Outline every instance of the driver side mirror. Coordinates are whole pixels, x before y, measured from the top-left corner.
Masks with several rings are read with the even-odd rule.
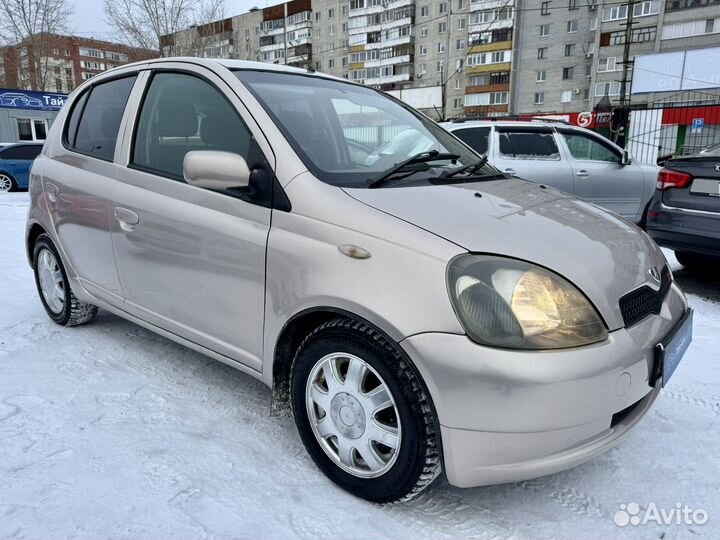
[[[627,150],[623,150],[620,164],[624,167],[625,166],[632,164],[632,160],[628,151]]]
[[[232,152],[203,150],[189,151],[184,157],[183,166],[183,175],[186,182],[190,185],[206,189],[217,190],[244,188],[249,185],[250,172],[245,159],[241,156]]]

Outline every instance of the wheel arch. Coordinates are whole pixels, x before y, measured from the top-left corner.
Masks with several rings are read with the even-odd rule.
[[[43,226],[36,222],[29,227],[26,237],[26,252],[30,266],[34,268],[33,255],[35,244],[39,236],[43,234],[47,234],[47,232]]]

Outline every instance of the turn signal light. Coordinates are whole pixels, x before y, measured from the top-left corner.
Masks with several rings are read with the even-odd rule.
[[[681,172],[665,169],[664,168],[659,171],[657,181],[656,188],[659,190],[664,190],[672,188],[686,188],[692,179],[691,175]]]

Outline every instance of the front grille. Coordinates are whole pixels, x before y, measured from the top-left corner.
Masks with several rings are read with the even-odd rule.
[[[632,326],[650,314],[659,314],[666,295],[670,287],[672,279],[669,268],[666,265],[661,272],[661,287],[656,291],[646,285],[632,291],[621,297],[619,304],[625,326],[626,327]]]

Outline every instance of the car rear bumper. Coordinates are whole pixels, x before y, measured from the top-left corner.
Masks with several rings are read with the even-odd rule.
[[[658,245],[675,250],[713,256],[720,256],[720,213],[693,210],[669,207],[654,199],[648,214],[646,231]]]
[[[632,327],[611,332],[607,340],[599,344],[557,351],[512,351],[482,347],[462,335],[422,333],[403,340],[402,345],[416,364],[430,391],[440,424],[445,470],[450,483],[461,488],[533,478],[565,469],[591,459],[611,447],[646,413],[659,392],[650,382],[656,344],[672,330],[687,308],[684,296],[673,283],[660,313],[646,318]]]

